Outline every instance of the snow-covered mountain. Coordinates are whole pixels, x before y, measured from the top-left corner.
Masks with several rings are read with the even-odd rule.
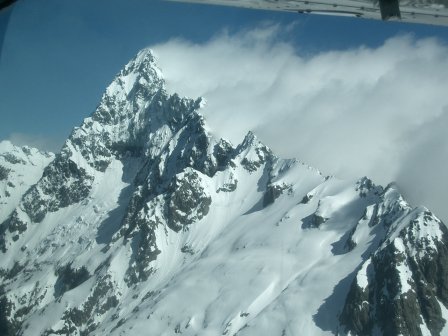
[[[0,144],[0,223],[6,220],[9,215],[19,203],[22,195],[33,185],[39,180],[42,175],[43,170],[54,158],[54,154],[42,152],[34,148],[25,146],[23,147],[14,146],[10,141],[2,141]]]
[[[73,131],[60,152],[54,156],[27,147],[17,148],[5,142],[0,145],[0,248],[0,335],[7,335],[331,335],[447,335],[448,303],[448,238],[446,226],[425,207],[412,208],[404,199],[393,184],[383,188],[366,178],[350,182],[326,176],[299,161],[280,159],[250,131],[242,143],[236,146],[214,136],[201,114],[202,99],[192,100],[167,93],[162,75],[150,50],[143,50],[120,72],[106,90],[96,111]]]

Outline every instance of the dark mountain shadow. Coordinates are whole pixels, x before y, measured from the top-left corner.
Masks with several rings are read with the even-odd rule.
[[[258,203],[256,203],[245,213],[242,215],[247,215],[263,210],[264,206],[263,205],[263,196],[261,199],[256,202]]]
[[[108,217],[102,221],[98,228],[96,239],[97,244],[108,244],[111,240],[113,236],[120,228],[128,205],[134,189],[133,185],[129,185],[121,191],[118,202],[118,207],[117,207],[108,213]]]
[[[351,242],[351,237],[354,233],[356,229],[356,225],[353,229],[349,230],[337,241],[332,244],[331,243],[332,248],[331,252],[335,255],[340,255],[345,254],[351,251],[356,245],[355,243]]]
[[[268,163],[264,166],[262,175],[260,178],[257,183],[257,191],[260,192],[266,192],[268,184],[270,180],[269,176],[271,171],[272,167],[270,163]],[[264,201],[264,193],[263,196],[245,213],[242,215],[248,215],[262,210],[265,208]]]
[[[67,265],[61,268],[56,271],[56,275],[58,276],[57,280],[54,286],[54,297],[57,298],[61,297],[64,293],[77,287],[86,281],[90,278],[90,274],[84,266],[78,269],[72,268],[71,264],[67,264]]]
[[[332,332],[336,335],[338,335],[339,320],[339,315],[344,307],[347,296],[352,283],[359,270],[366,261],[378,248],[385,239],[386,231],[383,225],[377,224],[373,229],[371,233],[374,238],[367,249],[361,254],[361,262],[355,270],[342,280],[334,287],[333,292],[324,302],[319,308],[313,319],[317,326],[323,330]],[[356,229],[356,226],[343,235],[341,239],[333,244],[332,252],[336,255],[347,253],[350,253],[350,247],[347,246],[347,243]]]
[[[332,293],[324,302],[319,308],[317,312],[313,317],[313,320],[318,327],[324,331],[328,331],[334,333],[332,334],[338,335],[339,330],[339,316],[343,308],[351,285],[359,269],[357,266],[356,270],[340,281],[334,288]]]
[[[106,244],[110,243],[113,236],[120,228],[131,198],[135,189],[134,183],[133,182],[137,171],[135,167],[139,166],[137,160],[131,160],[128,162],[123,162],[123,170],[122,181],[130,184],[122,190],[119,196],[118,202],[118,206],[109,212],[107,218],[102,221],[99,226],[97,231],[96,240],[97,244]],[[110,183],[114,183],[112,180]]]

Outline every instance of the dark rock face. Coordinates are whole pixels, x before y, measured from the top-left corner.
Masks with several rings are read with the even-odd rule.
[[[84,267],[77,269],[72,268],[71,264],[67,264],[67,265],[57,270],[56,274],[58,278],[55,284],[55,296],[60,297],[66,292],[77,287],[87,280],[89,279],[90,275],[87,269]]]
[[[61,154],[44,170],[43,177],[37,185],[30,189],[23,199],[23,208],[33,222],[40,223],[48,212],[54,212],[60,209],[79,202],[86,198],[90,191],[93,181],[93,177],[87,174],[85,170],[72,161]]]
[[[20,323],[15,320],[16,319],[11,318],[12,303],[7,300],[3,292],[0,298],[0,335],[9,336],[16,336],[18,332],[20,327]]]
[[[356,227],[355,229],[352,229],[349,233],[348,238],[346,241],[344,246],[345,250],[345,251],[349,252],[353,250],[357,245],[357,244],[353,239],[353,235],[355,232]]]
[[[231,160],[233,159],[234,149],[230,143],[223,139],[220,139],[219,143],[218,143],[214,146],[213,153],[214,157],[216,158],[217,168],[218,171],[224,170],[230,163],[231,165]],[[234,165],[233,162],[232,165]]]
[[[373,194],[377,195],[382,194],[383,190],[381,186],[377,186],[373,183],[374,182],[366,177],[362,177],[357,183],[357,187],[356,189],[359,193],[360,197],[365,197],[368,195],[373,193]]]
[[[236,149],[236,155],[237,155],[249,150],[249,153],[253,151],[252,155],[246,156],[243,157],[240,163],[246,170],[250,172],[254,172],[260,168],[263,164],[274,159],[273,155],[271,150],[260,142],[259,141],[252,132],[248,132],[248,133],[242,143]]]
[[[313,196],[312,194],[308,194],[304,196],[300,203],[303,204],[307,204],[312,200]]]
[[[286,184],[274,184],[270,183],[269,185],[268,183],[267,189],[264,195],[263,202],[263,206],[265,207],[271,204],[281,195],[286,191],[292,192],[291,191],[291,186]]]
[[[201,180],[196,172],[188,172],[176,179],[172,187],[173,192],[168,195],[167,202],[167,210],[166,214],[168,226],[175,231],[180,231],[183,227],[198,221],[208,214],[211,202],[211,198],[206,193],[201,185]]]
[[[210,154],[208,149],[212,146],[204,128],[204,122],[202,117],[197,114],[193,114],[186,120],[187,124],[179,130],[179,139],[174,149],[171,153],[167,153],[164,178],[167,181],[172,179],[175,174],[180,173],[186,168],[193,168],[193,169],[209,176],[213,176],[218,170],[216,159],[213,154]]]
[[[110,163],[112,157],[112,153],[111,149],[115,147],[109,135],[106,131],[101,133],[92,135],[87,133],[74,134],[71,139],[71,144],[82,156],[91,167],[97,171],[104,172]],[[89,121],[85,122],[85,127],[93,126],[92,122]],[[64,163],[67,164],[71,163]]]
[[[238,181],[232,173],[230,173],[230,175],[229,180],[222,185],[222,186],[217,189],[217,192],[230,192],[228,193],[235,191],[238,185]]]
[[[8,177],[9,173],[9,169],[7,169],[7,168],[0,165],[0,181],[6,180]]]
[[[45,331],[42,335],[51,335],[58,334],[63,335],[76,333],[80,331],[80,335],[89,335],[93,334],[97,327],[94,321],[95,317],[103,314],[118,305],[118,300],[114,291],[114,285],[111,281],[110,276],[106,275],[101,277],[92,289],[91,293],[83,303],[78,307],[67,309],[63,315],[64,326],[57,330],[50,329]]]
[[[60,209],[81,201],[87,197],[90,191],[93,181],[93,177],[88,175],[84,169],[79,167],[72,161],[64,157],[64,154],[59,154],[55,160],[45,169],[42,177],[38,184],[34,185],[23,197],[20,209],[16,209],[5,222],[0,225],[0,243],[3,250],[6,250],[5,235],[6,231],[11,232],[14,242],[18,239],[20,235],[27,230],[29,223],[26,217],[19,215],[20,210],[24,212],[31,222],[40,223],[45,217],[48,212],[54,212]]]
[[[26,164],[26,162],[22,159],[11,153],[5,153],[1,155],[5,160],[5,161],[10,163],[13,164]]]
[[[350,331],[356,335],[363,336],[371,335],[374,323],[373,314],[373,307],[370,302],[374,299],[371,295],[370,291],[364,289],[356,285],[352,285],[348,294],[346,300],[342,313],[339,318],[342,325],[349,331]],[[371,272],[370,267],[367,271]]]
[[[321,203],[320,200],[314,213],[302,219],[302,228],[305,229],[314,229],[318,228],[328,220],[328,218],[325,218],[321,213]]]
[[[359,280],[355,279],[348,294],[340,319],[341,324],[349,331],[357,335],[371,335],[374,328],[378,328],[385,335],[422,335],[421,326],[424,323],[432,335],[439,335],[446,322],[442,316],[440,304],[448,307],[447,296],[447,264],[448,250],[447,246],[448,238],[446,227],[428,211],[422,211],[404,228],[394,240],[386,239],[385,246],[372,255],[366,262],[359,276],[364,277],[364,285],[360,285]]]
[[[27,224],[19,218],[17,212],[13,212],[9,219],[2,224],[2,226],[5,230],[8,229],[8,231],[12,233],[17,235],[25,231],[27,227]]]
[[[155,229],[158,224],[156,221],[152,220],[147,221],[140,219],[129,238],[133,251],[133,257],[130,261],[126,274],[125,280],[129,286],[130,286],[142,281],[146,281],[154,270],[150,267],[150,263],[155,260],[160,252],[156,244]]]
[[[39,286],[39,281],[37,281],[33,288],[27,290],[27,292],[14,295],[13,298],[8,297],[8,287],[14,284],[18,276],[30,274],[30,269],[28,263],[22,264],[15,262],[13,267],[8,271],[0,270],[0,276],[2,279],[2,283],[0,286],[0,335],[17,335],[21,334],[21,328],[24,320],[31,311],[37,307],[42,300],[46,293],[46,291],[40,293]]]
[[[321,224],[325,223],[328,219],[321,216],[315,213],[314,213],[309,216],[305,217],[302,221],[302,228],[306,229],[313,228],[319,228]]]
[[[224,140],[214,145],[206,134],[202,117],[190,109],[197,105],[192,101],[187,104],[176,99],[176,103],[172,102],[170,106],[178,110],[179,116],[175,113],[168,111],[168,115],[173,115],[174,121],[170,122],[172,130],[176,135],[176,141],[172,140],[158,156],[146,158],[140,170],[135,179],[136,188],[128,207],[120,229],[113,241],[124,237],[133,249],[133,258],[130,262],[126,278],[128,285],[147,280],[150,275],[154,271],[150,265],[157,257],[160,252],[157,246],[154,232],[157,227],[166,225],[172,230],[177,232],[198,221],[207,215],[212,200],[201,185],[202,181],[201,173],[207,176],[213,176],[218,171],[225,168],[232,158],[233,148]],[[185,111],[189,112],[187,116],[181,116]],[[156,213],[159,207],[161,215]]]

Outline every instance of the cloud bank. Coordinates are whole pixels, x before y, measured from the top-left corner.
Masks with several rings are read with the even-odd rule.
[[[9,135],[8,140],[17,146],[29,146],[37,148],[41,150],[53,152],[55,153],[59,151],[65,139],[58,137],[46,134],[45,135],[41,134],[34,134],[26,133],[14,132]]]
[[[399,36],[386,41],[378,48],[361,47],[350,50],[328,52],[312,55],[303,54],[296,42],[285,40],[281,36],[287,36],[288,28],[275,25],[266,25],[232,35],[224,32],[205,44],[196,44],[183,40],[172,40],[152,47],[159,58],[159,64],[166,78],[168,89],[190,97],[204,96],[208,102],[204,114],[211,127],[220,135],[237,144],[248,130],[252,130],[281,157],[295,157],[329,174],[347,178],[355,178],[367,175],[383,185],[395,180],[410,202],[428,206],[447,222],[448,210],[446,206],[448,183],[448,47],[434,39],[415,40],[412,36]]]

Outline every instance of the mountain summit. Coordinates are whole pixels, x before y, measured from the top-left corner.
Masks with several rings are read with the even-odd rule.
[[[162,74],[151,51],[145,49],[127,64],[106,90],[95,112],[73,131],[58,154],[39,153],[34,149],[0,145],[0,206],[2,222],[0,226],[0,335],[11,335],[287,335],[439,335],[447,333],[448,303],[448,238],[446,226],[425,207],[411,208],[393,184],[383,188],[364,177],[357,181],[346,181],[324,176],[318,171],[296,160],[280,159],[250,131],[237,147],[213,135],[200,112],[202,101],[167,94]],[[13,197],[5,195],[12,185],[19,185]]]

